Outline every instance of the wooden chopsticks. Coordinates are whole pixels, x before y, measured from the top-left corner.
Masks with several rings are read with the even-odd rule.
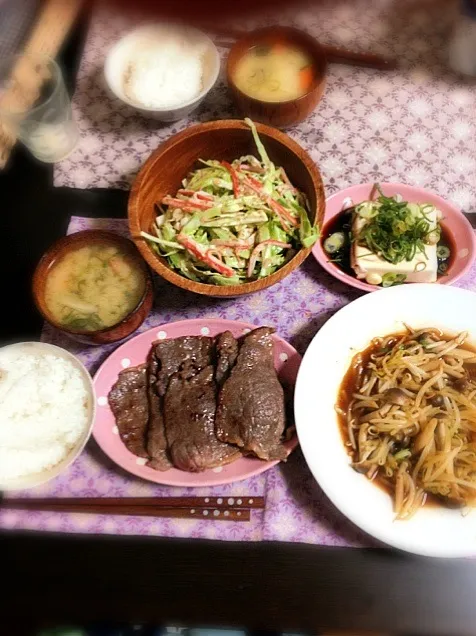
[[[176,497],[94,498],[4,498],[1,503],[0,508],[31,511],[67,512],[80,513],[114,515],[139,516],[162,518],[175,518],[234,521],[251,521],[251,510],[264,509],[265,501],[263,497],[245,496],[224,497]]]
[[[394,70],[398,65],[395,59],[385,57],[377,54],[366,52],[356,52],[343,48],[320,43],[325,52],[328,62],[353,66],[372,68],[379,70]],[[216,45],[223,48],[230,48],[234,44],[234,40],[238,40],[246,35],[247,33],[230,27],[213,25],[200,25],[205,29],[219,37],[215,42]]]
[[[397,68],[399,63],[394,59],[367,52],[356,52],[346,49],[338,47],[326,45],[321,45],[325,51],[328,62],[353,66],[372,68],[378,70],[393,70]]]

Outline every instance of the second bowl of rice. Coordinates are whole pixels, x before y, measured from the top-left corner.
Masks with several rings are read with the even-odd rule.
[[[95,396],[91,378],[87,370],[76,357],[59,347],[41,342],[29,342],[10,345],[0,348],[0,400],[2,404],[0,415],[0,490],[17,490],[31,488],[57,477],[79,456],[90,436],[95,416]]]

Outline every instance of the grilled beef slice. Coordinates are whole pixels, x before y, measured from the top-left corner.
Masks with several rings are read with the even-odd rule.
[[[216,418],[216,435],[222,441],[237,445],[247,452],[251,452],[260,458],[265,460],[284,459],[288,454],[281,441],[285,426],[285,406],[283,390],[275,371],[272,335],[274,329],[261,327],[246,335],[243,339],[235,365],[219,394]]]
[[[127,448],[135,455],[141,457],[147,457],[146,445],[146,432],[149,416],[147,393],[147,369],[146,364],[126,369],[120,372],[118,379],[112,388],[108,396],[109,405],[114,415],[121,439]]]
[[[215,340],[216,354],[216,362],[215,379],[220,388],[228,378],[238,356],[239,344],[230,331],[226,331],[216,336]]]
[[[211,364],[200,369],[196,363],[190,360],[182,365],[180,371],[172,375],[164,399],[164,408],[167,440],[169,445],[169,451],[174,465],[181,470],[196,472],[224,465],[236,459],[240,454],[237,448],[221,442],[215,436],[216,386],[214,379],[215,369]]]
[[[212,342],[209,338],[199,337],[183,337],[174,339],[159,341],[153,343],[148,360],[148,396],[150,413],[147,440],[147,448],[150,458],[148,465],[157,470],[167,470],[172,466],[168,450],[163,409],[163,398],[172,375],[178,371],[182,364],[188,360],[195,361],[202,367],[210,362]]]
[[[184,336],[173,339],[158,341],[153,344],[153,351],[158,364],[156,374],[157,378],[156,387],[158,395],[162,397],[165,395],[170,379],[174,373],[177,373],[182,366],[189,362],[193,362],[197,369],[201,369],[212,363],[213,345],[213,339],[208,337],[196,336]]]
[[[149,418],[147,434],[147,450],[150,457],[147,465],[156,470],[163,471],[168,470],[172,465],[168,455],[164,421],[161,400],[157,393],[156,389],[158,362],[155,353],[154,347],[149,351],[148,362],[148,383],[147,390],[149,409]]]

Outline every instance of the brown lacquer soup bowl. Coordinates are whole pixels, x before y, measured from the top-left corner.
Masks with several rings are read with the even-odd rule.
[[[318,41],[306,32],[290,27],[274,26],[256,30],[237,40],[229,52],[227,63],[227,78],[228,86],[235,103],[242,114],[256,121],[280,128],[288,128],[301,122],[309,116],[315,109],[323,96],[326,84],[327,62],[325,51]],[[256,47],[270,47],[276,44],[292,46],[305,52],[311,61],[313,69],[313,79],[305,93],[299,97],[282,101],[266,101],[252,97],[238,88],[236,80],[236,72],[238,65],[245,54]]]
[[[76,340],[93,345],[99,345],[113,343],[124,339],[131,335],[142,323],[152,308],[153,300],[153,288],[151,276],[147,266],[133,242],[112,232],[100,230],[85,230],[63,237],[52,245],[43,256],[38,264],[33,277],[33,293],[35,304],[45,320],[55,328]],[[45,293],[48,276],[66,255],[83,247],[100,245],[115,246],[136,268],[142,278],[143,290],[136,305],[117,323],[102,329],[92,330],[70,327],[59,321],[53,314],[45,299]]]

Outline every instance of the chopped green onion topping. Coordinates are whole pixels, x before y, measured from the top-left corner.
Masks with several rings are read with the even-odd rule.
[[[403,449],[399,451],[394,455],[394,459],[397,461],[401,461],[411,456],[411,451],[408,449]]]
[[[444,245],[439,245],[441,246],[438,246],[436,251],[437,257],[440,260],[446,260],[450,257],[451,253],[449,248],[448,247]]]
[[[387,273],[382,277],[382,287],[388,287],[400,284],[406,281],[406,275],[403,274]]]
[[[389,263],[396,264],[406,261],[411,261],[419,253],[426,259],[426,253],[425,249],[428,244],[433,244],[439,240],[440,231],[428,217],[427,206],[402,201],[398,202],[395,198],[385,196],[380,190],[380,195],[375,202],[365,202],[356,207],[356,212],[366,221],[358,233],[357,240],[360,245],[365,246],[372,252]]]
[[[343,232],[335,232],[327,238],[324,242],[323,246],[325,251],[329,254],[334,254],[342,249],[345,243],[345,236]]]
[[[414,269],[415,272],[417,273],[422,272],[426,269],[427,265],[423,262],[421,261],[417,263],[416,262]]]

